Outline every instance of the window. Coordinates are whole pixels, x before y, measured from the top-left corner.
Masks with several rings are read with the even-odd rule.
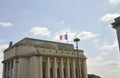
[[[13,69],[13,59],[11,62],[11,69]]]
[[[75,69],[76,73],[76,78],[78,78],[77,68]]]
[[[47,63],[43,62],[43,78],[46,78],[46,64]]]
[[[57,68],[57,78],[60,78],[60,68],[59,70],[60,65],[58,61],[57,65],[58,63]]]
[[[63,68],[64,74],[64,78],[68,77],[66,75],[66,63],[64,63],[64,70]]]
[[[71,63],[69,63],[70,69],[70,78],[72,78],[72,67]]]
[[[51,62],[50,73],[50,78],[53,78],[53,62]]]

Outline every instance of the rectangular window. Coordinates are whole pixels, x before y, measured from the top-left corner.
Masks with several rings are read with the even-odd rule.
[[[60,68],[59,70],[60,66],[59,61],[57,64],[57,78],[60,78]]]
[[[53,78],[53,62],[51,62],[50,73],[50,78]]]
[[[72,67],[71,63],[69,63],[70,69],[70,78],[72,78]]]
[[[66,63],[64,63],[64,70],[63,68],[64,74],[64,78],[68,77],[66,75]]]
[[[76,73],[76,78],[78,78],[78,74],[77,71],[78,73],[77,69],[78,68],[75,69]]]
[[[13,59],[11,62],[11,69],[13,69]]]
[[[47,63],[43,62],[43,78],[46,78],[46,64]]]
[[[10,62],[8,60],[8,70],[10,70]]]
[[[58,77],[56,78],[60,78],[60,75],[59,68],[57,68],[57,75]]]

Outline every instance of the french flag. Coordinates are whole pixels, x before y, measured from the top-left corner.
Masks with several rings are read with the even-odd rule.
[[[59,38],[60,40],[64,40],[62,39],[67,40],[68,40],[68,35],[66,34],[64,35],[60,35]]]

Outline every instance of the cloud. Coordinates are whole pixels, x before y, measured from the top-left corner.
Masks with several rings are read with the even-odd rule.
[[[4,51],[4,49],[5,49],[9,46],[7,44],[5,45],[0,45],[0,53]]]
[[[100,76],[102,78],[113,78],[114,77],[119,78],[120,76],[119,72],[120,74],[119,68],[120,70],[120,64],[119,57],[117,53],[114,52],[117,51],[118,51],[118,43],[116,39],[115,41],[111,43],[112,42],[106,42],[108,41],[103,42],[103,44],[99,47],[100,49],[100,55],[99,53],[96,57],[92,58],[88,58],[87,63],[88,69],[88,73],[96,74]]]
[[[98,36],[100,34],[94,34],[90,32],[84,31],[83,31],[79,34],[79,38],[82,40],[85,40],[90,38],[94,38]]]
[[[109,53],[107,52],[105,53],[103,52],[94,58],[88,58],[87,63],[88,69],[88,73],[97,74],[102,78],[113,78],[114,77],[119,78],[120,76],[119,72],[120,66],[120,61],[118,60],[114,61],[110,60],[106,60],[107,58],[105,57],[109,56]]]
[[[116,13],[111,14],[113,13],[108,13],[104,15],[101,19],[101,21],[110,21],[119,16],[120,16],[120,14]]]
[[[59,38],[60,35],[65,35],[67,31],[68,37],[68,41],[74,40],[73,39],[76,33],[73,32],[69,29],[65,29],[57,32],[56,31],[54,38],[53,36],[53,40],[57,40],[58,42]],[[64,43],[64,40],[63,41]]]
[[[9,46],[7,45],[0,45],[0,62],[3,58],[3,51]]]
[[[49,29],[45,27],[33,27],[30,32],[31,32],[35,35],[38,36],[36,35],[46,36],[50,36],[51,35],[51,31],[47,30]]]
[[[112,43],[106,42],[104,42],[102,46],[101,44],[100,50],[103,51],[104,51],[117,50],[118,50],[118,44],[117,40]]]
[[[0,26],[3,27],[9,27],[13,25],[12,23],[8,22],[0,22]]]
[[[5,44],[6,45],[0,45],[0,62],[4,61],[3,60],[3,51],[9,46]],[[2,73],[3,69],[2,71],[3,67],[2,63],[0,63],[0,78],[2,78]]]
[[[114,5],[118,5],[120,2],[120,0],[108,0],[110,4],[114,6]]]

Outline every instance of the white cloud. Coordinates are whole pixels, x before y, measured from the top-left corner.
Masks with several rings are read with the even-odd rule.
[[[0,62],[2,58],[3,60],[3,53],[4,49],[5,49],[9,46],[7,45],[0,45]]]
[[[58,32],[56,32],[54,37],[53,40],[57,40],[58,42],[59,38],[60,35],[65,35],[67,32],[68,36],[68,41],[74,40],[73,39],[76,33],[73,32],[69,29],[65,29],[63,30],[62,30]],[[63,41],[64,43],[64,40]]]
[[[3,27],[9,27],[13,25],[12,23],[8,22],[0,22],[0,26]]]
[[[79,38],[82,40],[85,40],[90,38],[94,38],[98,36],[100,34],[94,34],[90,32],[84,31],[83,31],[79,34]]]
[[[114,6],[114,5],[118,5],[120,2],[120,0],[109,0],[110,4]]]
[[[3,53],[4,49],[5,49],[9,46],[7,45],[0,45],[0,78],[2,78],[2,73],[3,69],[2,71],[3,67],[3,66],[1,62],[3,61]]]
[[[51,35],[51,31],[47,30],[49,29],[45,27],[33,27],[30,32],[31,32],[35,35],[38,36],[36,35],[46,36],[50,36]]]
[[[119,16],[120,16],[120,14],[116,13],[111,14],[113,13],[108,13],[104,15],[101,19],[101,21],[110,21]]]
[[[120,64],[119,55],[114,51],[118,51],[118,43],[116,39],[115,41],[111,43],[112,42],[103,42],[103,43],[100,47],[100,51],[101,53],[95,57],[93,58],[88,58],[87,63],[88,69],[88,73],[96,74],[100,76],[102,77],[100,78],[115,78],[113,77],[118,78],[120,77],[120,76],[119,72],[120,74],[119,68],[120,70]]]
[[[102,53],[96,57],[94,58],[88,58],[87,63],[88,69],[88,73],[96,74],[100,76],[102,78],[115,78],[113,77],[118,78],[120,77],[120,73],[119,75],[120,71],[119,72],[120,67],[120,61],[118,60],[114,61],[110,60],[106,60],[107,58],[105,57],[109,56],[109,53],[105,52],[107,53]]]
[[[118,44],[117,40],[112,43],[106,42],[104,42],[102,46],[101,44],[100,50],[103,51],[104,51],[117,50],[118,50]]]

